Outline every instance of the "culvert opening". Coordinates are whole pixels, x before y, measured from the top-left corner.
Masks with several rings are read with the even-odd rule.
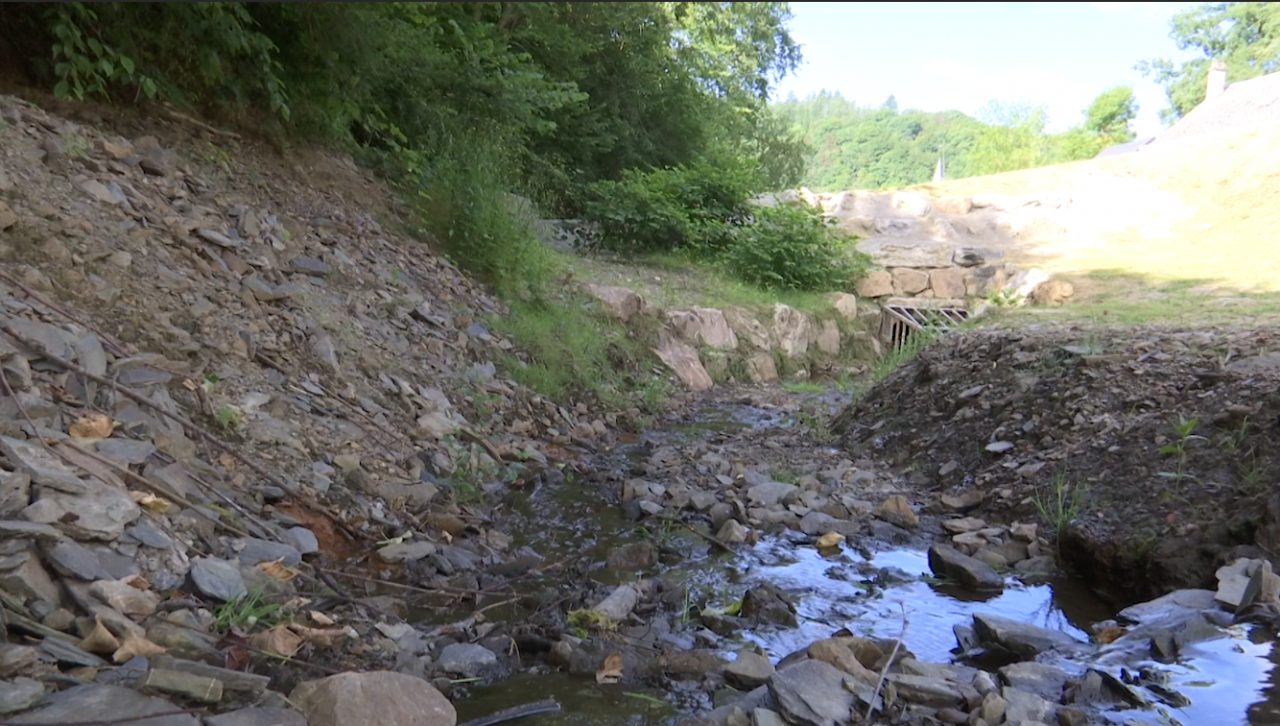
[[[914,335],[924,332],[933,337],[942,335],[958,327],[968,319],[969,315],[967,308],[955,301],[907,300],[897,299],[889,302],[883,307],[881,326],[882,339],[893,351],[900,351]]]

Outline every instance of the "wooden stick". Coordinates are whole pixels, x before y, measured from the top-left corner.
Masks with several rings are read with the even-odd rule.
[[[8,321],[0,321],[0,329],[39,353],[47,360],[70,371],[78,373],[102,385],[107,386],[134,401],[155,411],[187,428],[211,444],[228,453],[266,481],[286,491],[294,490],[261,466],[225,441],[184,417],[168,411],[146,397],[109,379],[90,372],[78,365],[51,353],[40,342],[23,335],[15,330]],[[299,502],[308,509],[314,508],[308,503],[300,498]]]
[[[903,624],[901,632],[899,637],[895,643],[888,659],[882,669],[875,689],[868,703],[867,712],[864,717],[864,721],[869,723],[876,702],[884,683],[889,669],[893,663],[905,638],[908,626],[908,619],[905,610],[905,606],[900,605],[902,608]]]
[[[77,318],[64,309],[49,301],[5,271],[0,270],[0,278],[16,286],[37,302],[55,312],[98,335],[102,343],[113,349],[116,354],[123,356],[128,354],[122,345],[96,327]]]

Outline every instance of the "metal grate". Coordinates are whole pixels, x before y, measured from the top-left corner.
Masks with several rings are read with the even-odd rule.
[[[940,334],[955,328],[968,319],[968,310],[964,307],[956,306],[953,301],[943,301],[894,299],[883,307],[881,328],[882,338],[894,351],[901,350],[905,343],[914,333],[927,330]]]

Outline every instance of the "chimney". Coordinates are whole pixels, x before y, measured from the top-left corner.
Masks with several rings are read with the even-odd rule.
[[[1227,85],[1226,80],[1226,70],[1225,63],[1220,59],[1214,59],[1211,64],[1207,77],[1207,86],[1205,100],[1211,100],[1223,93]]]

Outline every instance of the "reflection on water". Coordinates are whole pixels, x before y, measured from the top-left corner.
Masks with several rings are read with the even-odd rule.
[[[561,712],[522,719],[516,723],[547,726],[661,726],[674,723],[677,719],[674,709],[665,703],[663,694],[655,691],[638,691],[617,686],[598,686],[592,679],[555,673],[546,675],[522,675],[490,686],[471,689],[467,698],[456,703],[459,724],[511,707],[553,698],[561,705]]]

